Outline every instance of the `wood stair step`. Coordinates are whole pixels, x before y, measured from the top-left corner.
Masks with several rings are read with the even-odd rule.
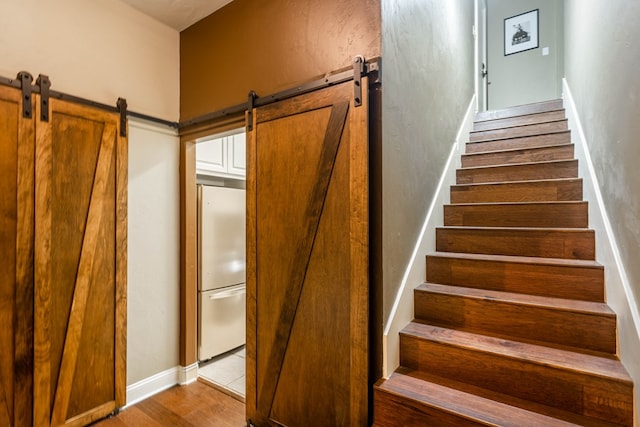
[[[374,387],[374,426],[387,427],[429,425],[450,427],[465,426],[540,427],[569,426],[614,427],[614,424],[581,416],[547,406],[539,405],[499,393],[406,368],[400,367],[388,379],[379,381]]]
[[[557,346],[572,347],[580,351],[598,352],[616,355],[616,316],[606,304],[601,303],[536,296],[506,292],[427,283],[423,283],[414,290],[414,303],[415,317],[419,322],[450,328],[502,336],[517,340],[519,339]]]
[[[491,110],[477,113],[475,120],[477,122],[507,118],[546,112],[561,110],[563,109],[563,103],[561,99],[556,100],[546,101],[516,106],[503,109]]]
[[[581,178],[570,178],[566,179],[544,180],[531,181],[452,185],[450,191],[451,203],[529,202],[540,201],[578,201],[583,199],[583,183]]]
[[[560,145],[510,150],[504,150],[489,152],[466,154],[462,155],[461,163],[463,168],[484,166],[501,165],[519,163],[540,162],[558,160],[569,160],[574,159],[574,148],[573,144],[564,144]]]
[[[476,142],[488,140],[507,138],[512,138],[526,136],[531,136],[569,130],[568,129],[567,119],[564,119],[555,121],[517,126],[506,128],[470,132],[469,142]]]
[[[436,229],[436,250],[440,252],[474,253],[500,255],[528,256],[533,257],[575,259],[595,260],[595,235],[593,230],[586,229],[530,228],[452,227],[441,227]]]
[[[412,322],[400,332],[400,364],[405,367],[424,372],[437,372],[439,376],[495,391],[578,414],[628,426],[633,425],[633,384],[627,372],[618,360],[492,337]]]
[[[578,178],[578,160],[562,160],[555,161],[493,166],[488,166],[457,169],[456,174],[457,184],[487,183],[496,182],[519,181],[554,179],[567,178]]]
[[[588,203],[580,201],[571,201],[569,202],[531,202],[523,203],[519,202],[497,203],[456,204],[444,206],[444,226],[450,226],[512,227],[577,228],[588,228]]]
[[[521,116],[475,122],[473,125],[473,131],[480,131],[497,129],[545,122],[565,119],[565,113],[564,109],[554,111],[531,114]]]
[[[532,136],[525,136],[513,138],[499,138],[491,140],[472,142],[465,143],[465,151],[467,154],[480,152],[530,148],[546,146],[567,144],[571,143],[571,135],[569,131],[556,132]]]
[[[426,255],[426,278],[428,282],[446,285],[455,285],[482,289],[570,299],[598,302],[604,302],[604,267],[595,261],[583,260],[568,260],[556,258],[539,258],[478,254],[434,252]]]

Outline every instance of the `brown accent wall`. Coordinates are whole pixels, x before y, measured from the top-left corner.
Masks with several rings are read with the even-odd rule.
[[[260,95],[268,95],[320,77],[329,72],[351,65],[353,57],[359,54],[369,58],[381,55],[380,0],[236,0],[180,33],[180,89],[181,93],[180,119],[185,120],[247,101],[247,93],[253,89]]]

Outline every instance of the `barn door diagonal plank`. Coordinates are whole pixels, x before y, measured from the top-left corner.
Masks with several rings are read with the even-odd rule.
[[[101,226],[103,207],[114,156],[113,155],[116,136],[116,127],[109,123],[105,128],[99,154],[95,175],[78,269],[73,295],[73,299],[67,327],[61,364],[53,406],[52,425],[63,425],[67,415],[74,377],[76,370],[76,363],[87,306],[87,302],[91,286],[92,273],[96,256],[100,253],[98,249],[99,241],[98,237]]]
[[[333,106],[327,126],[319,162],[317,166],[317,173],[318,179],[311,190],[311,194],[306,209],[306,234],[298,239],[295,254],[295,262],[286,292],[289,297],[280,310],[278,325],[273,340],[272,351],[269,358],[265,380],[262,385],[258,400],[258,406],[266,413],[270,413],[278,380],[294,320],[302,292],[304,281],[320,220],[331,177],[348,112],[350,106],[346,101]]]

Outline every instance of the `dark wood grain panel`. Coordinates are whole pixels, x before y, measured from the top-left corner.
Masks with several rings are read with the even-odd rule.
[[[476,116],[475,121],[479,122],[489,120],[493,120],[545,112],[561,110],[563,109],[563,101],[560,99],[556,100],[546,101],[536,103],[521,105],[503,109],[486,111],[477,113]]]
[[[540,135],[517,137],[512,138],[508,137],[488,141],[476,142],[469,142],[465,144],[466,149],[466,153],[474,153],[514,149],[518,149],[568,144],[572,141],[570,131],[550,133],[544,135]]]
[[[534,162],[540,162],[558,160],[569,160],[574,158],[574,148],[572,144],[563,144],[565,145],[552,146],[515,150],[505,150],[501,151],[471,154],[462,155],[462,168],[472,167]]]
[[[588,228],[588,202],[539,202],[537,203],[511,203],[467,204],[444,205],[444,226],[512,227],[572,228]]]
[[[602,265],[592,261],[568,260],[502,256],[478,254],[433,253],[426,256],[427,281],[441,284],[462,286],[535,295],[599,302],[604,302],[604,269]]]
[[[506,137],[512,138],[525,136],[538,135],[568,130],[568,126],[566,119],[552,121],[541,123],[529,124],[518,126],[506,128],[478,131],[471,131],[469,138],[469,142],[477,142],[487,140],[499,139]]]
[[[478,122],[474,122],[473,127],[473,131],[480,131],[504,128],[551,121],[560,120],[565,119],[565,113],[563,109],[554,111],[532,114],[510,118],[498,119]]]
[[[516,202],[553,201],[578,201],[583,199],[582,178],[570,178],[568,179],[544,180],[479,184],[457,185],[450,186],[451,203],[473,203]]]
[[[484,183],[513,181],[542,180],[569,178],[578,178],[578,160],[565,160],[536,163],[530,163],[488,167],[464,168],[456,170],[456,183],[461,184]]]

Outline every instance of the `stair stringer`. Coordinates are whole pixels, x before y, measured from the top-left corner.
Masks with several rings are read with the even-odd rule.
[[[639,310],[640,300],[634,293],[628,279],[604,204],[597,178],[591,159],[587,142],[567,80],[563,78],[563,98],[572,142],[575,147],[575,157],[578,161],[579,169],[579,176],[583,178],[583,194],[584,200],[589,202],[589,227],[595,231],[596,253],[596,260],[605,267],[605,275],[606,303],[617,313],[618,343],[618,355],[635,384],[640,384],[640,321],[640,314]],[[640,397],[637,386],[634,390],[635,415],[634,426],[640,426]]]
[[[452,145],[448,159],[439,181],[437,189],[428,210],[409,262],[406,268],[389,317],[385,324],[383,339],[383,377],[388,378],[400,365],[399,351],[400,347],[400,331],[414,318],[413,291],[424,279],[426,272],[424,254],[435,251],[435,230],[444,224],[444,216],[442,206],[450,202],[450,187],[456,183],[456,171],[461,165],[461,154],[465,152],[465,144],[474,122],[476,98],[475,94],[470,101],[467,110],[458,130],[455,140]]]

